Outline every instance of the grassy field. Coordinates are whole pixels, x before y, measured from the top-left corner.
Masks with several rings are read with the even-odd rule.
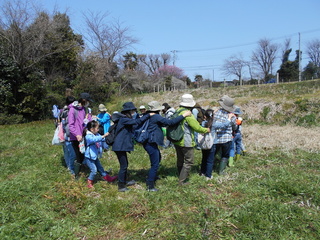
[[[174,149],[162,149],[162,163],[159,173],[161,178],[157,183],[160,192],[146,192],[145,187],[145,180],[149,166],[148,156],[141,146],[137,145],[136,150],[129,155],[129,169],[130,179],[134,179],[139,183],[126,193],[118,193],[117,185],[101,181],[96,182],[94,189],[87,189],[85,173],[78,181],[72,179],[65,167],[61,165],[62,146],[52,146],[51,141],[54,130],[52,121],[44,121],[18,125],[0,126],[2,140],[0,144],[0,198],[1,208],[0,239],[136,239],[320,239],[320,162],[319,151],[320,147],[319,124],[311,119],[301,122],[293,117],[285,123],[283,117],[278,125],[272,122],[277,112],[274,107],[268,113],[256,110],[255,118],[248,120],[244,126],[245,142],[249,153],[236,163],[234,168],[228,168],[225,176],[214,175],[213,180],[207,181],[198,175],[201,153],[195,149],[195,164],[190,177],[191,185],[179,187],[175,164],[176,159]],[[317,103],[319,87],[314,83],[308,88],[306,82],[299,93],[294,94],[287,89],[284,96],[268,86],[251,89],[250,100],[244,97],[250,91],[244,87],[236,97],[234,88],[222,93],[235,97],[246,112],[247,119],[253,109],[245,107],[261,106],[257,103],[281,102],[281,108],[286,105],[289,112],[293,109],[300,114],[299,119],[314,114],[318,121],[318,105],[309,103]],[[138,104],[147,102],[148,98],[158,99],[162,102],[162,97],[174,101],[181,92],[176,95],[172,93],[135,96],[129,98]],[[105,169],[112,168],[115,174],[119,168],[115,154],[110,151],[105,153],[101,161]],[[208,102],[210,106],[215,104],[216,92],[202,95],[199,90],[192,93],[203,103]],[[278,89],[292,88],[291,85],[276,85]],[[300,109],[299,99],[304,103],[307,110]],[[273,92],[262,96],[268,89]]]

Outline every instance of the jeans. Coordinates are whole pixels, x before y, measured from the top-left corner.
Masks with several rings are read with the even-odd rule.
[[[155,143],[148,143],[148,142],[143,145],[143,146],[149,156],[150,162],[151,167],[148,174],[147,182],[153,182],[156,180],[157,172],[159,168],[161,159],[161,154],[157,144]]]
[[[64,158],[66,163],[67,167],[71,173],[71,174],[75,174],[74,169],[74,160],[76,159],[76,155],[73,148],[72,143],[69,141],[65,141],[63,145]]]
[[[210,178],[212,176],[212,172],[214,159],[213,152],[212,148],[207,150],[202,150],[202,154],[201,169],[201,174],[204,174],[205,176]]]
[[[87,165],[90,169],[91,171],[89,175],[88,179],[93,181],[98,171],[101,175],[103,177],[107,175],[104,169],[101,164],[100,160],[98,159],[94,160],[87,158],[85,158],[83,163]]]
[[[115,151],[116,154],[120,165],[120,167],[118,175],[118,182],[121,183],[126,183],[127,179],[128,160],[127,156],[127,152],[123,151]]]
[[[241,133],[236,133],[233,139],[230,149],[230,157],[234,157],[236,155],[234,154],[239,154],[241,153],[242,139]]]
[[[183,184],[189,175],[192,166],[194,162],[194,148],[192,147],[183,147],[175,145],[174,146],[176,150],[177,158],[177,165],[179,177],[179,183],[182,184]]]

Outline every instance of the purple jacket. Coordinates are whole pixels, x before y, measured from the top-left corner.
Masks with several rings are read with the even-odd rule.
[[[72,141],[77,140],[76,136],[78,135],[82,136],[83,132],[83,130],[86,126],[87,123],[92,120],[91,115],[92,114],[86,113],[85,107],[81,106],[79,106],[77,101],[73,102],[75,103],[71,103],[68,107],[69,108],[68,117],[68,121],[70,133],[70,141]],[[84,119],[88,118],[87,119],[87,120]]]

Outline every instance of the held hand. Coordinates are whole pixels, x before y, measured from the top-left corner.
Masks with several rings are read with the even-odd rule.
[[[235,114],[233,113],[229,113],[228,116],[229,121],[232,117],[235,117]]]
[[[152,112],[148,114],[150,114],[150,116],[156,115],[154,114],[156,113]]]
[[[207,133],[210,133],[211,132],[210,128],[207,128]]]
[[[192,115],[192,112],[188,110],[189,111],[185,111],[182,115],[184,116],[182,117],[187,117]]]
[[[82,140],[82,136],[81,135],[77,135],[76,137],[78,142],[81,142]]]
[[[109,135],[109,132],[106,133],[101,137],[104,138]]]

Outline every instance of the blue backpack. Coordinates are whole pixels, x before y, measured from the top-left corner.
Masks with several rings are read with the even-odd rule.
[[[149,136],[149,134],[147,130],[149,125],[149,119],[147,120],[140,126],[134,130],[134,140],[139,143],[144,143],[148,140]]]

